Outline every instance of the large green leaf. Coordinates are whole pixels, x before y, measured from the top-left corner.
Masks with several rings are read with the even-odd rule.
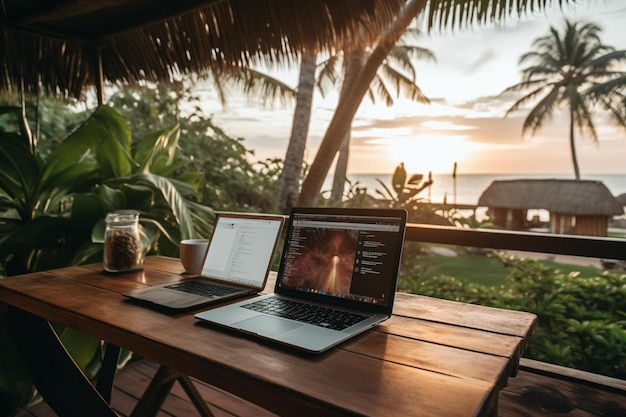
[[[47,189],[55,186],[66,185],[60,178],[68,178],[58,173],[66,171],[79,161],[85,161],[89,159],[97,161],[97,167],[87,164],[82,169],[98,169],[102,178],[122,177],[130,174],[135,165],[130,155],[130,146],[131,136],[130,129],[124,117],[108,106],[100,106],[82,125],[65,139],[62,143],[50,156],[47,161],[42,178],[42,188]],[[79,178],[74,170],[75,179]],[[90,170],[86,170],[85,174],[89,174]]]
[[[0,168],[0,191],[6,194],[8,197],[15,198],[21,197],[27,201],[31,200],[40,170],[40,167],[37,159],[17,136],[0,132]]]
[[[114,211],[122,208],[126,208],[126,198],[124,193],[119,189],[112,187],[110,187],[105,184],[96,187],[95,190],[99,196],[103,204],[104,208],[106,212]]]
[[[166,129],[146,135],[138,144],[134,156],[135,160],[140,166],[137,172],[149,172],[157,174],[164,174],[161,170],[172,165],[176,155],[177,147],[181,132],[180,125],[176,125]],[[155,169],[158,165],[159,170]]]
[[[85,334],[77,330],[67,327],[66,327],[60,332],[59,336],[64,346],[77,364],[81,369],[85,369],[92,361],[94,357],[100,351],[101,345],[100,339]],[[89,375],[89,377],[93,377],[95,375]]]
[[[187,184],[171,179],[147,173],[140,173],[127,178],[122,178],[107,182],[111,186],[120,186],[124,184],[146,185],[157,191],[162,197],[171,211],[177,222],[180,226],[181,239],[191,238],[194,234],[193,219],[190,208],[189,201],[184,197],[195,193],[195,189]]]
[[[150,174],[139,174],[136,178],[138,183],[150,184],[160,191],[163,197],[167,202],[180,227],[181,239],[188,239],[194,237],[194,232],[192,212],[188,203],[184,196],[188,195],[196,191],[186,184],[170,179]]]

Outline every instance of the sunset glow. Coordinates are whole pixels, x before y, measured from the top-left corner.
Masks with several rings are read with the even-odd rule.
[[[481,146],[467,141],[465,136],[444,135],[434,136],[406,137],[373,140],[370,142],[385,145],[388,156],[395,165],[403,161],[409,173],[448,173],[452,171],[455,162],[462,163],[470,157]]]
[[[552,119],[533,135],[522,136],[522,126],[529,109],[522,109],[505,117],[506,110],[520,97],[514,94],[500,94],[507,88],[521,80],[519,58],[531,49],[533,40],[546,34],[551,26],[560,27],[565,19],[590,21],[602,26],[602,43],[624,50],[623,24],[626,14],[623,1],[580,2],[559,10],[557,5],[543,13],[508,19],[501,24],[490,24],[450,31],[426,32],[415,42],[421,47],[431,50],[436,56],[436,62],[416,61],[416,82],[430,100],[430,104],[415,103],[402,96],[396,97],[391,107],[364,99],[353,121],[352,126],[348,174],[391,173],[398,163],[404,162],[410,173],[450,173],[456,161],[462,174],[572,174],[572,164],[568,138],[568,120],[566,112],[555,112]],[[214,116],[214,121],[230,135],[245,138],[245,145],[254,151],[254,161],[261,161],[267,158],[284,158],[291,133],[293,108],[276,109],[255,107],[248,99],[230,101],[229,109],[224,109],[215,98],[205,109]],[[598,119],[598,143],[577,135],[576,142],[580,167],[583,173],[625,174],[626,147],[622,130],[610,129],[610,125]],[[305,156],[306,163],[312,163],[337,105],[337,96],[332,94],[322,97],[318,94],[314,98]],[[297,67],[290,70],[293,82],[297,79]]]

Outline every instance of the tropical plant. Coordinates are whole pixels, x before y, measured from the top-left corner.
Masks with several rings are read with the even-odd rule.
[[[411,22],[426,9],[427,15],[425,20],[429,29],[436,26],[441,28],[459,26],[475,23],[484,24],[488,22],[500,21],[514,13],[520,15],[525,12],[545,9],[549,2],[531,2],[524,0],[503,1],[463,0],[409,0],[386,29],[379,34],[378,41],[356,77],[340,100],[333,115],[308,174],[303,182],[297,205],[314,205],[334,159],[349,130],[350,125],[359,106],[379,68]],[[573,1],[564,0],[559,4],[566,4]]]
[[[412,203],[416,201],[415,196],[425,189],[433,185],[432,173],[431,172],[425,180],[423,174],[412,174],[409,178],[403,163],[400,163],[395,169],[391,179],[392,192],[378,177],[376,181],[383,187],[384,191],[376,190],[377,194],[389,201],[391,206],[398,208],[404,208]]]
[[[133,138],[140,138],[148,132],[165,129],[174,124],[180,125],[180,138],[178,142],[177,155],[182,167],[179,173],[192,172],[202,172],[198,185],[199,194],[192,198],[215,210],[275,211],[277,206],[274,194],[278,186],[278,173],[273,171],[282,163],[277,160],[254,162],[254,152],[246,148],[242,138],[232,138],[214,124],[211,118],[205,114],[200,98],[190,87],[175,83],[171,92],[168,84],[157,83],[121,90],[114,94],[110,99],[111,106],[118,110],[128,119],[133,130]],[[272,79],[259,72],[247,70],[257,75],[244,77],[239,80],[219,78],[224,85],[235,84],[244,89],[247,94],[253,95],[257,89],[265,88],[271,90]],[[286,86],[278,87],[269,94],[271,101],[282,100],[284,104],[289,97]]]
[[[505,116],[521,109],[525,104],[536,103],[527,116],[522,127],[522,133],[530,130],[533,135],[547,120],[551,119],[556,110],[566,106],[569,116],[569,143],[575,178],[580,180],[580,173],[575,144],[575,130],[584,135],[588,133],[596,143],[598,138],[594,122],[594,115],[599,107],[612,116],[617,125],[626,129],[626,119],[624,115],[624,91],[626,72],[616,70],[619,63],[626,61],[626,51],[617,51],[612,47],[602,44],[600,37],[601,28],[594,23],[571,22],[565,19],[565,29],[561,32],[552,26],[548,35],[537,38],[533,43],[534,50],[523,55],[520,59],[520,64],[529,63],[522,71],[522,81],[506,89],[503,93],[525,91],[530,91],[512,105]]]
[[[179,174],[175,171],[181,168],[176,156],[179,133],[178,126],[149,135],[139,141],[132,153],[130,130],[125,119],[111,108],[102,105],[78,129],[73,132],[47,157],[42,157],[31,146],[30,131],[20,108],[6,107],[2,111],[13,116],[18,129],[10,132],[0,131],[0,262],[3,274],[12,275],[102,259],[103,219],[107,212],[129,208],[139,211],[143,217],[146,251],[175,255],[180,238],[209,235],[212,210],[188,199],[195,194],[199,173]],[[16,352],[6,332],[5,311],[0,312],[0,355],[2,359],[0,373],[0,399],[12,404],[32,395],[32,388],[16,356]],[[101,341],[67,328],[58,328],[58,334],[72,356],[91,377],[98,373],[104,345]]]
[[[169,247],[169,254],[176,254],[177,242],[182,238],[208,234],[210,230],[210,210],[187,198],[195,194],[199,173],[190,173],[171,178],[180,166],[175,157],[179,134],[179,127],[148,135],[139,142],[132,156],[130,130],[124,118],[109,107],[101,105],[83,125],[69,135],[45,160],[36,153],[32,153],[21,135],[4,133],[0,145],[0,156],[3,168],[0,172],[0,261],[5,273],[10,275],[61,266],[93,259],[102,247],[92,242],[92,233],[96,235],[103,229],[102,220],[108,211],[126,208],[138,209],[146,223],[146,234],[152,238],[148,248]]]
[[[395,169],[391,179],[391,189],[384,184],[378,177],[376,180],[384,189],[375,191],[382,199],[386,203],[387,207],[407,209],[408,215],[409,222],[443,225],[451,225],[450,221],[435,212],[425,199],[416,197],[419,193],[433,185],[432,172],[425,178],[423,174],[413,174],[409,177],[404,166],[404,163],[400,163]]]

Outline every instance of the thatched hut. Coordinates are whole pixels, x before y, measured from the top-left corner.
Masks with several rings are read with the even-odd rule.
[[[549,228],[552,233],[597,236],[607,236],[609,218],[613,216],[624,214],[624,207],[611,193],[601,181],[592,181],[544,179],[530,180],[524,179],[520,180],[495,181],[481,194],[477,206],[488,207],[493,214],[495,226],[512,230],[523,230],[527,228],[527,210],[538,209],[547,210],[550,214],[550,221]]]

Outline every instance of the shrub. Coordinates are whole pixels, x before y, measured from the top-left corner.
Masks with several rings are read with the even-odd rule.
[[[535,313],[539,320],[539,328],[526,353],[527,357],[564,366],[583,370],[626,380],[626,312],[623,307],[626,296],[626,275],[607,272],[591,278],[582,278],[575,272],[567,274],[558,269],[530,259],[520,259],[509,256],[500,256],[501,260],[510,271],[507,286],[493,287],[471,283],[449,276],[437,276],[429,278],[421,278],[419,263],[414,257],[405,265],[398,288],[421,294],[446,299]]]

